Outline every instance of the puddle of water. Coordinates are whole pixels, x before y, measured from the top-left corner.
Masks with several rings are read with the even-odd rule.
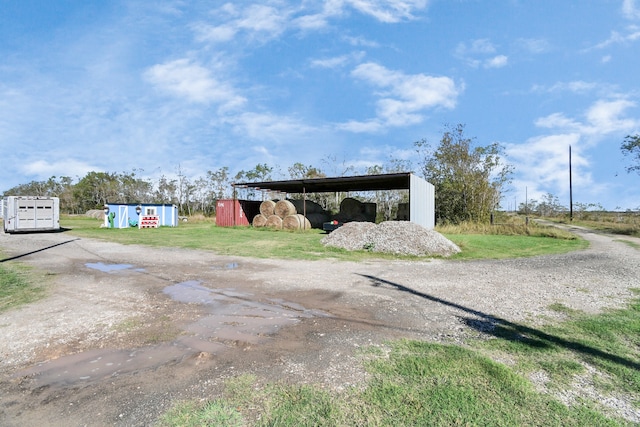
[[[109,273],[113,271],[125,270],[134,267],[130,264],[107,264],[100,262],[96,263],[86,263],[85,265],[86,267]]]
[[[227,263],[221,266],[213,266],[212,269],[224,269],[229,270],[236,269],[240,266],[239,265],[237,262],[233,262],[231,263]]]
[[[281,328],[299,322],[304,318],[329,316],[320,310],[309,310],[299,304],[279,299],[257,301],[253,299],[254,295],[230,288],[212,289],[202,285],[200,281],[188,281],[165,287],[164,293],[177,302],[202,304],[208,313],[185,327],[184,334],[172,342],[131,350],[93,350],[56,359],[16,373],[15,377],[31,376],[38,387],[48,385],[66,386],[81,383],[89,383],[125,374],[157,368],[168,363],[178,363],[189,357],[202,353],[216,354],[239,345],[255,345],[265,341]]]
[[[175,301],[186,303],[190,303],[213,304],[216,299],[224,298],[225,296],[213,294],[209,288],[202,286],[200,281],[188,281],[172,285],[164,288],[163,292],[171,297]]]
[[[146,369],[153,369],[172,361],[180,361],[185,355],[184,349],[174,345],[158,345],[160,346],[132,350],[120,350],[114,351],[92,350],[52,360],[20,372],[15,376],[33,376],[38,385],[63,386],[93,382]]]

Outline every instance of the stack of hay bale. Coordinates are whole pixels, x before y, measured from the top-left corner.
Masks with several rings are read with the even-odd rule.
[[[252,225],[255,227],[268,227],[278,229],[288,229],[292,230],[301,229],[310,229],[312,226],[308,218],[298,212],[293,202],[289,200],[280,200],[278,201],[268,200],[261,203],[260,208],[260,213],[253,218]]]
[[[376,203],[364,203],[352,198],[345,198],[341,203],[339,213],[333,216],[317,203],[309,200],[292,199],[288,200],[271,200],[263,201],[260,205],[260,213],[253,218],[252,225],[256,227],[269,227],[279,229],[304,229],[315,228],[322,229],[324,223],[334,219],[342,223],[355,221],[362,222],[375,222],[376,216]]]

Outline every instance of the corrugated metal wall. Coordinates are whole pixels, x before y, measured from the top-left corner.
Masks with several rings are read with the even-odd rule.
[[[217,201],[216,208],[216,226],[249,226],[254,218],[259,212],[260,201],[253,201],[233,199],[222,199]]]
[[[418,224],[428,229],[433,229],[435,226],[435,188],[433,185],[421,178],[411,174],[410,177],[410,221]]]

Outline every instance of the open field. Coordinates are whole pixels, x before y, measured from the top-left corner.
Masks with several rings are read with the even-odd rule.
[[[400,258],[419,259],[415,257],[402,257],[369,252],[365,250],[353,252],[335,248],[323,246],[320,241],[325,234],[320,230],[297,232],[248,227],[217,227],[210,221],[191,221],[174,228],[165,227],[140,230],[136,228],[122,229],[99,228],[101,223],[89,217],[63,217],[61,225],[71,230],[75,235],[108,240],[126,244],[141,244],[153,246],[171,246],[195,249],[211,250],[220,255],[247,256],[261,258],[274,258],[316,260],[329,258],[346,261],[362,261],[372,259],[386,259],[391,260]],[[588,243],[574,235],[548,227],[538,226],[532,224],[530,228],[531,234],[489,235],[472,232],[468,229],[462,229],[463,233],[454,233],[452,229],[444,230],[444,235],[463,249],[461,254],[455,255],[450,259],[495,259],[510,258],[567,252],[585,248]]]

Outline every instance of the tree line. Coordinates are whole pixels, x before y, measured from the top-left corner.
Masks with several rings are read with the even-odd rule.
[[[33,181],[7,190],[3,194],[60,197],[61,211],[72,214],[82,214],[91,209],[101,209],[107,203],[161,203],[177,205],[181,215],[202,214],[206,216],[215,215],[217,200],[235,197],[257,199],[272,196],[255,190],[243,190],[246,194],[234,194],[232,183],[268,181],[274,179],[293,179],[403,172],[414,172],[435,186],[435,216],[438,223],[459,223],[465,221],[488,222],[492,212],[498,208],[513,174],[513,167],[505,162],[503,148],[499,143],[481,145],[466,135],[464,125],[460,124],[455,126],[446,126],[439,141],[434,143],[425,139],[414,142],[415,162],[391,157],[383,164],[375,165],[359,170],[331,156],[321,160],[321,165],[315,166],[295,163],[282,172],[279,166],[260,164],[249,170],[241,170],[233,174],[227,166],[207,171],[204,176],[189,178],[178,165],[175,176],[163,175],[156,179],[144,178],[140,169],[127,172],[89,172],[83,177],[74,179],[68,176],[52,177],[45,181]],[[409,200],[406,190],[390,190],[365,193],[352,193],[347,195],[377,204],[379,220],[394,219],[398,204]],[[533,200],[519,206],[518,210],[523,213],[535,213],[548,217],[565,209],[554,195],[548,194],[539,201]],[[327,210],[337,212],[340,201],[348,194],[320,193],[307,196]],[[640,171],[640,136],[628,136],[621,148],[624,153],[632,156],[637,165],[628,167],[629,171]],[[602,206],[590,204],[578,207],[585,210],[596,209]]]
[[[370,166],[360,170],[329,156],[317,166],[294,163],[283,174],[278,166],[259,164],[249,170],[241,170],[233,174],[227,166],[208,171],[204,176],[188,177],[178,165],[175,176],[163,175],[156,179],[144,178],[140,169],[127,172],[89,172],[83,177],[74,179],[68,176],[52,177],[45,181],[34,181],[6,190],[4,195],[59,196],[62,211],[71,214],[82,214],[91,209],[101,209],[107,203],[161,203],[177,205],[181,215],[202,214],[206,216],[215,215],[217,200],[233,197],[257,199],[271,196],[255,190],[242,190],[246,194],[234,194],[233,182],[257,182],[278,179],[292,179],[403,172],[414,172],[435,186],[435,213],[437,222],[488,221],[492,211],[497,208],[513,171],[511,166],[503,162],[503,147],[496,143],[483,146],[464,134],[464,124],[453,127],[447,126],[438,142],[433,143],[425,139],[413,143],[416,165],[410,160],[391,158],[384,164]],[[408,202],[408,193],[405,189],[362,193],[351,193],[347,195],[378,204],[378,220],[395,219],[398,203]],[[341,200],[348,194],[320,193],[307,196],[327,210],[337,212]]]

